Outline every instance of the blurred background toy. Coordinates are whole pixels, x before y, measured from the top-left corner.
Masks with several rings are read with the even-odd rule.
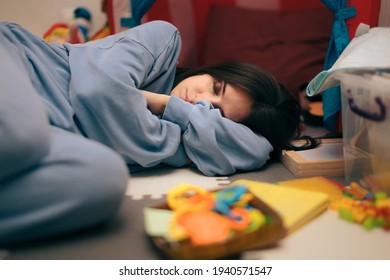
[[[44,33],[43,37],[45,41],[50,42],[55,42],[62,43],[66,42],[73,43],[83,43],[89,41],[89,32],[91,25],[92,16],[89,10],[85,7],[77,7],[73,12],[73,17],[72,21],[68,23],[64,22],[55,23]]]
[[[62,43],[66,42],[73,43],[82,43],[103,38],[109,35],[117,33],[136,26],[140,24],[143,17],[155,2],[155,0],[102,0],[101,5],[101,10],[106,16],[106,23],[94,34],[90,34],[92,22],[92,15],[88,8],[84,7],[79,7],[74,10],[73,17],[70,21],[60,22],[54,24],[45,32],[43,37],[46,41]]]

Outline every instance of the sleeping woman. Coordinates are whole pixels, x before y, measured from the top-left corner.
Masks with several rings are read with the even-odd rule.
[[[168,22],[154,21],[102,39],[84,44],[67,44],[47,43],[15,24],[0,23],[1,89],[0,102],[0,244],[9,244],[49,237],[81,229],[104,221],[117,209],[123,196],[128,176],[128,168],[139,166],[146,168],[163,164],[178,167],[191,163],[204,175],[225,175],[258,169],[264,165],[273,153],[277,153],[300,134],[300,108],[298,103],[280,83],[269,73],[253,65],[236,62],[218,63],[176,73],[181,43],[178,30]]]

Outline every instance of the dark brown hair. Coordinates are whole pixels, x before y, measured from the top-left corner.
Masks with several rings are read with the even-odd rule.
[[[197,68],[184,70],[179,68],[174,85],[175,86],[181,81],[189,77],[196,75],[208,74],[217,80],[222,81],[247,92],[254,102],[249,116],[240,122],[254,131],[264,136],[271,144],[274,148],[276,153],[286,148],[291,148],[290,140],[298,138],[301,133],[301,117],[302,111],[298,101],[292,96],[285,86],[278,82],[274,76],[267,71],[255,65],[241,62],[225,62],[207,65]]]

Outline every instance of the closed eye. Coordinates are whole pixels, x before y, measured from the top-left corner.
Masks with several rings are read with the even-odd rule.
[[[214,80],[213,86],[213,90],[215,95],[219,95],[219,94],[223,93],[224,89],[224,83],[220,81],[216,80]]]

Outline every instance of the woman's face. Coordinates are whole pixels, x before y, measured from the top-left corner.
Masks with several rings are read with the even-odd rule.
[[[249,116],[253,103],[253,101],[246,92],[238,88],[217,80],[207,74],[203,74],[201,75],[192,76],[183,80],[172,90],[171,95],[174,95],[182,99],[187,102],[194,104],[200,100],[204,100],[210,102],[214,107],[219,109],[222,115],[227,118],[236,122],[239,122]]]

